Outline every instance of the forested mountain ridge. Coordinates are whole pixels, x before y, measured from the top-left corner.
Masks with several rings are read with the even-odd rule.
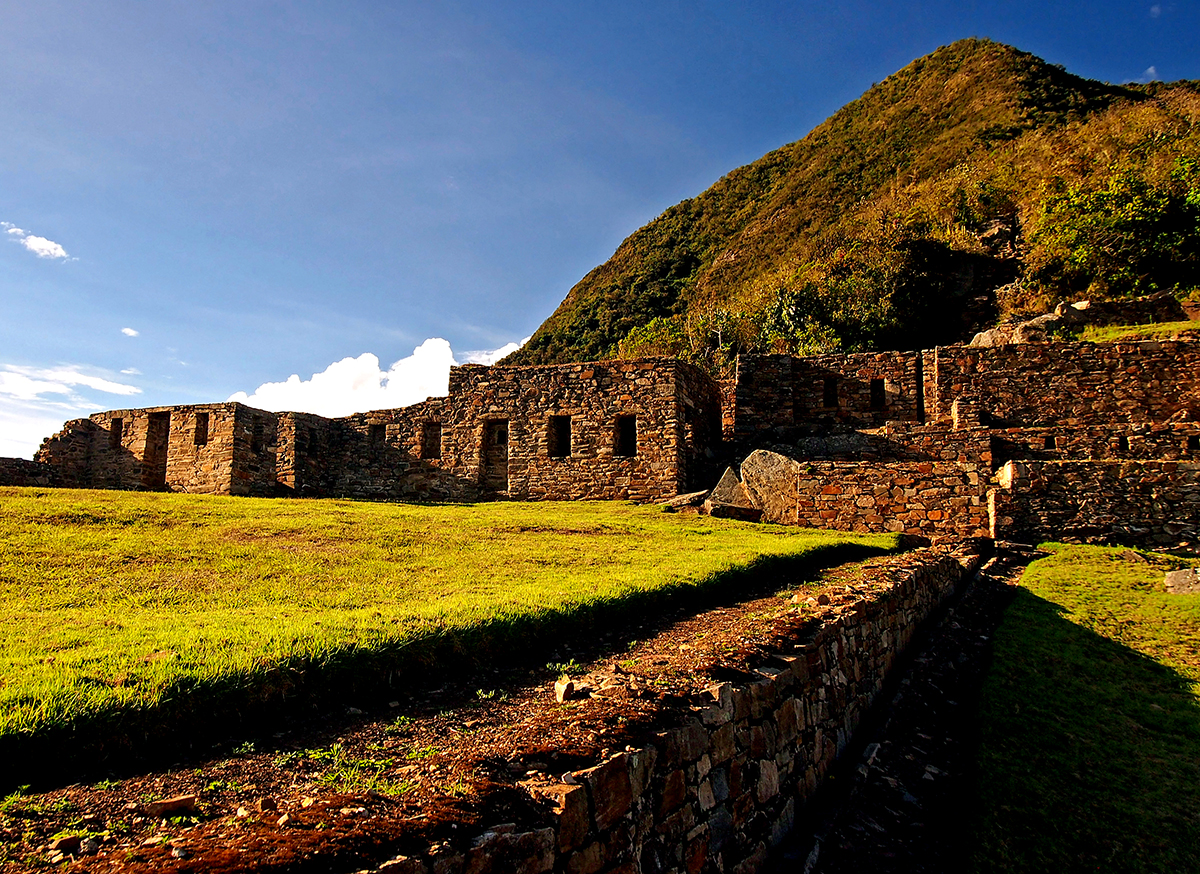
[[[612,257],[581,280],[523,348],[504,360],[506,364],[551,363],[626,355],[674,354],[720,369],[739,351],[821,351],[917,347],[962,340],[1003,312],[1029,310],[1065,295],[1117,296],[1193,284],[1200,259],[1200,82],[1116,86],[1080,78],[1015,48],[970,38],[919,59],[844,107],[806,136],[726,175],[706,191],[669,209],[625,240]]]

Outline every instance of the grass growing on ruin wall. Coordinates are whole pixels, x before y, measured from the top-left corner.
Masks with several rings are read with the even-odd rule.
[[[973,869],[987,872],[1117,870],[1129,872],[1200,871],[1200,595],[1167,595],[1163,583],[1164,571],[1182,563],[1110,548],[1052,545],[1053,556],[1031,564],[995,638],[995,664],[983,690],[978,780],[978,831]]]
[[[285,501],[162,494],[4,488],[0,498],[0,740],[89,729],[135,735],[160,711],[199,720],[221,696],[251,700],[318,686],[401,667],[435,669],[446,652],[468,657],[471,647],[502,652],[623,603],[635,608],[656,597],[684,598],[775,557],[819,559],[823,552],[856,543],[861,553],[893,547],[893,537],[804,530],[667,514],[656,508],[613,503],[500,503],[430,506],[329,501]]]
[[[1143,339],[1156,340],[1171,339],[1185,332],[1200,332],[1200,321],[1192,320],[1141,325],[1087,326],[1078,339],[1088,342],[1109,342],[1143,340]]]

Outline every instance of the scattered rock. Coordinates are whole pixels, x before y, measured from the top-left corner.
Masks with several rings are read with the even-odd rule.
[[[268,812],[277,810],[277,803],[274,799],[267,797],[259,798],[255,803],[255,809],[259,812]]]
[[[1185,569],[1173,571],[1166,573],[1164,582],[1167,592],[1171,594],[1200,594],[1200,571],[1196,568]]]
[[[277,822],[277,826],[284,827],[290,823],[292,818],[286,813],[278,818]]]
[[[703,504],[704,500],[708,495],[708,491],[699,491],[697,492],[688,493],[678,495],[662,503],[663,507],[671,509],[681,509],[687,507],[697,507]]]
[[[145,807],[145,811],[149,816],[157,818],[167,818],[175,816],[190,815],[198,812],[198,796],[194,794],[177,796],[148,803]]]
[[[67,836],[60,837],[50,842],[48,849],[52,852],[58,852],[66,854],[73,854],[79,851],[82,840],[80,836]]]
[[[555,698],[557,702],[562,703],[572,699],[575,694],[575,685],[573,681],[568,678],[564,678],[555,682],[554,689]]]

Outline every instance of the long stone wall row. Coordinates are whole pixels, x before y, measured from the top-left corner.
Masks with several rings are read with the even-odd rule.
[[[743,684],[720,683],[705,690],[709,703],[684,725],[660,734],[654,743],[614,755],[599,765],[572,773],[570,781],[527,786],[533,794],[552,800],[554,810],[546,827],[523,832],[498,824],[478,835],[471,845],[437,844],[423,854],[398,857],[381,868],[391,874],[628,874],[658,872],[665,874],[749,874],[762,868],[770,852],[807,813],[804,805],[818,789],[880,691],[895,662],[930,613],[981,560],[978,555],[956,556],[932,550],[919,550],[890,560],[871,571],[883,585],[875,594],[839,608],[771,664],[758,669],[760,680]]]

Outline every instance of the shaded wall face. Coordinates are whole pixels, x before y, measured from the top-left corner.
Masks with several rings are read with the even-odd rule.
[[[1103,425],[1167,420],[1187,409],[1193,419],[1200,417],[1200,349],[1196,343],[1173,341],[1150,341],[1124,344],[1056,343],[1004,346],[991,348],[941,347],[934,354],[936,401],[930,408],[937,421],[949,421],[955,399],[964,395],[977,395],[987,422],[998,425],[1048,426],[1066,423]]]
[[[221,436],[228,434],[228,442],[220,444],[222,448],[229,447],[232,452],[232,471],[228,493],[235,495],[264,497],[276,494],[276,454],[278,417],[274,414],[236,404],[232,405],[231,416],[221,418]],[[224,427],[228,424],[232,425],[230,434]]]
[[[923,417],[923,379],[921,354],[905,352],[887,352],[799,358],[787,355],[743,356],[739,358],[735,397],[734,434],[739,439],[749,439],[763,431],[800,425],[845,424],[860,427],[878,426],[889,420],[916,421]]]
[[[1200,546],[1200,463],[1148,461],[1025,461],[1004,466],[997,478],[1000,486],[991,492],[992,537],[1031,542],[1068,539],[1087,542],[1117,543],[1150,547]]]

